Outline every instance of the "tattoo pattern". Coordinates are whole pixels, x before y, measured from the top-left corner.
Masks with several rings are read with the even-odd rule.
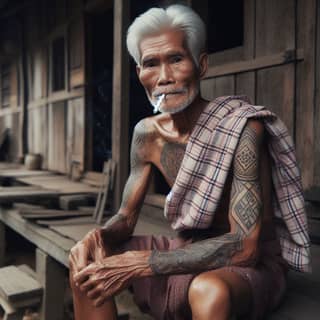
[[[260,138],[255,130],[248,125],[244,130],[235,154],[234,165],[234,175],[231,193],[231,215],[240,227],[244,235],[248,235],[255,227],[261,211],[262,206],[260,182],[259,179],[259,154]]]
[[[231,258],[234,254],[242,249],[242,242],[240,236],[236,234],[225,234],[225,235],[215,238],[208,239],[196,242],[179,249],[171,251],[160,251],[154,250],[149,259],[150,266],[154,273],[159,275],[170,274],[181,274],[185,273],[205,271],[222,267],[230,264]]]
[[[253,128],[246,126],[240,140],[234,159],[233,170],[234,174],[231,191],[230,208],[230,213],[236,225],[233,231],[218,237],[207,239],[193,243],[182,248],[170,251],[153,251],[150,257],[149,262],[150,266],[154,273],[159,275],[168,274],[175,274],[205,271],[230,265],[234,256],[241,252],[243,248],[243,240],[255,227],[260,216],[262,205],[259,175],[259,151],[261,138]]]
[[[161,154],[160,158],[160,162],[167,176],[168,178],[169,176],[170,181],[174,182],[180,168],[185,152],[186,144],[168,142],[164,144]]]

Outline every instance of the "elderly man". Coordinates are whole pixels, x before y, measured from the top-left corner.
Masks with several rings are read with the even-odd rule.
[[[131,172],[125,187],[121,206],[117,214],[102,227],[91,232],[73,248],[70,255],[71,283],[73,290],[76,319],[116,319],[116,310],[112,297],[124,288],[131,287],[139,306],[157,319],[229,319],[233,314],[259,320],[279,303],[285,290],[286,272],[289,265],[299,270],[309,271],[309,245],[299,173],[297,169],[291,141],[283,124],[265,108],[251,105],[246,97],[221,97],[209,102],[202,98],[199,93],[200,81],[207,71],[207,56],[205,52],[205,30],[203,22],[190,8],[178,4],[165,9],[153,8],[137,18],[129,28],[127,39],[128,50],[137,63],[137,73],[151,103],[159,114],[141,121],[135,127],[131,149]],[[175,240],[164,237],[132,236],[147,189],[153,166],[158,168],[172,189],[167,198],[165,214],[179,235]]]

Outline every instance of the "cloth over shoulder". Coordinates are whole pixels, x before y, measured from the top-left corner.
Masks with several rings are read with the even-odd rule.
[[[276,115],[262,106],[253,106],[246,96],[229,96],[218,98],[210,102],[199,118],[197,123],[190,137],[178,175],[172,188],[166,199],[165,210],[165,216],[171,222],[172,228],[176,230],[193,229],[204,229],[210,226],[219,203],[226,180],[240,136],[249,118],[257,118],[263,120],[265,128],[269,135],[268,149],[273,160],[272,167],[272,176],[275,193],[273,197],[273,204],[275,215],[281,223],[276,226],[281,245],[283,258],[296,270],[307,272],[311,270],[310,261],[310,242],[308,234],[304,200],[300,172],[297,165],[293,142],[285,125]]]

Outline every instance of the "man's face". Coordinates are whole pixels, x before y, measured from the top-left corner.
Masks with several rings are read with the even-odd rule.
[[[175,30],[168,30],[157,35],[148,36],[142,40],[140,44],[141,58],[141,64],[137,68],[137,72],[140,80],[145,89],[150,102],[155,105],[162,94],[165,94],[159,109],[162,112],[176,113],[181,111],[187,107],[195,98],[199,94],[200,73],[194,62],[192,57],[184,41],[184,32]]]

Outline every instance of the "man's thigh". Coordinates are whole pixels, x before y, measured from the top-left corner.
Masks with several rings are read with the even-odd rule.
[[[191,313],[188,302],[188,289],[194,275],[189,274],[187,275],[158,276],[140,278],[133,281],[131,288],[134,295],[134,299],[141,310],[152,315],[156,319],[164,319],[168,320],[172,319],[179,320],[186,320],[191,319]],[[170,238],[163,236],[135,236],[118,248],[119,253],[121,252],[133,250],[173,250],[183,246],[192,241],[179,238]]]

